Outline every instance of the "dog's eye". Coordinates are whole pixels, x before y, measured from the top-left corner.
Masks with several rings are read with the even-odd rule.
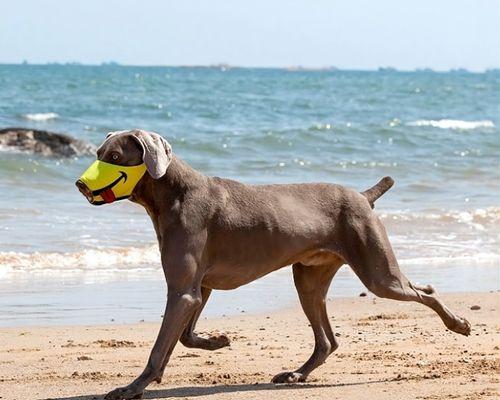
[[[118,160],[119,156],[117,153],[113,153],[112,156],[112,160],[114,161]]]

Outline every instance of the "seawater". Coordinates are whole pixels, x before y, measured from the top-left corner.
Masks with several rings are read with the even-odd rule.
[[[376,211],[385,224],[402,268],[412,279],[441,284],[446,291],[499,289],[500,237],[500,135],[500,71],[477,74],[460,71],[441,73],[429,71],[294,71],[276,69],[4,65],[0,67],[0,127],[19,126],[66,133],[99,145],[108,131],[141,128],[160,132],[171,144],[175,153],[204,174],[233,178],[248,183],[330,182],[364,190],[386,175],[392,176],[397,184],[376,203]],[[68,322],[71,314],[88,323],[105,322],[108,317],[127,322],[162,314],[165,289],[152,225],[143,210],[127,201],[103,207],[91,207],[73,186],[76,179],[93,158],[49,159],[0,148],[0,324]],[[261,307],[248,297],[249,290],[265,297],[269,287],[281,287],[284,298],[295,299],[289,271],[284,270],[233,293],[247,311]],[[336,279],[330,294],[352,295],[363,289],[346,267]],[[237,308],[227,308],[226,295],[216,295],[209,313],[234,312]]]

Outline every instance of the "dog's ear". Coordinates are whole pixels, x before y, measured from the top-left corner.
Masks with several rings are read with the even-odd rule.
[[[118,134],[126,132],[127,131],[114,131],[107,133],[105,140],[106,140],[115,135]]]
[[[156,133],[142,130],[134,130],[132,136],[139,144],[143,150],[143,160],[146,165],[147,170],[153,179],[159,179],[164,175],[172,159],[172,149],[170,145],[163,137]]]

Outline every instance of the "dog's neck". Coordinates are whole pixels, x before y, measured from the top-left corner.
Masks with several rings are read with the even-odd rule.
[[[129,200],[142,205],[147,211],[150,216],[154,215],[158,216],[171,209],[177,201],[181,199],[188,190],[206,185],[207,177],[195,170],[186,163],[174,155],[169,165],[164,176],[159,179],[154,180],[147,172],[139,182]]]

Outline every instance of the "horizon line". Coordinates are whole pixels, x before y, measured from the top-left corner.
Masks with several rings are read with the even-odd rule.
[[[200,68],[228,70],[231,69],[263,69],[284,70],[292,72],[323,71],[341,71],[364,72],[381,72],[385,71],[402,72],[434,72],[438,73],[455,72],[480,73],[493,72],[500,70],[500,67],[490,67],[479,70],[470,70],[464,67],[451,68],[447,69],[434,69],[431,67],[416,67],[412,69],[399,68],[391,66],[380,66],[372,69],[354,68],[340,68],[333,65],[329,66],[314,67],[298,65],[280,66],[253,66],[235,65],[228,63],[196,64],[124,64],[114,61],[108,61],[97,63],[88,63],[76,61],[56,62],[49,61],[42,63],[25,61],[21,62],[0,62],[0,66],[72,66],[95,67],[123,67],[162,68]]]

